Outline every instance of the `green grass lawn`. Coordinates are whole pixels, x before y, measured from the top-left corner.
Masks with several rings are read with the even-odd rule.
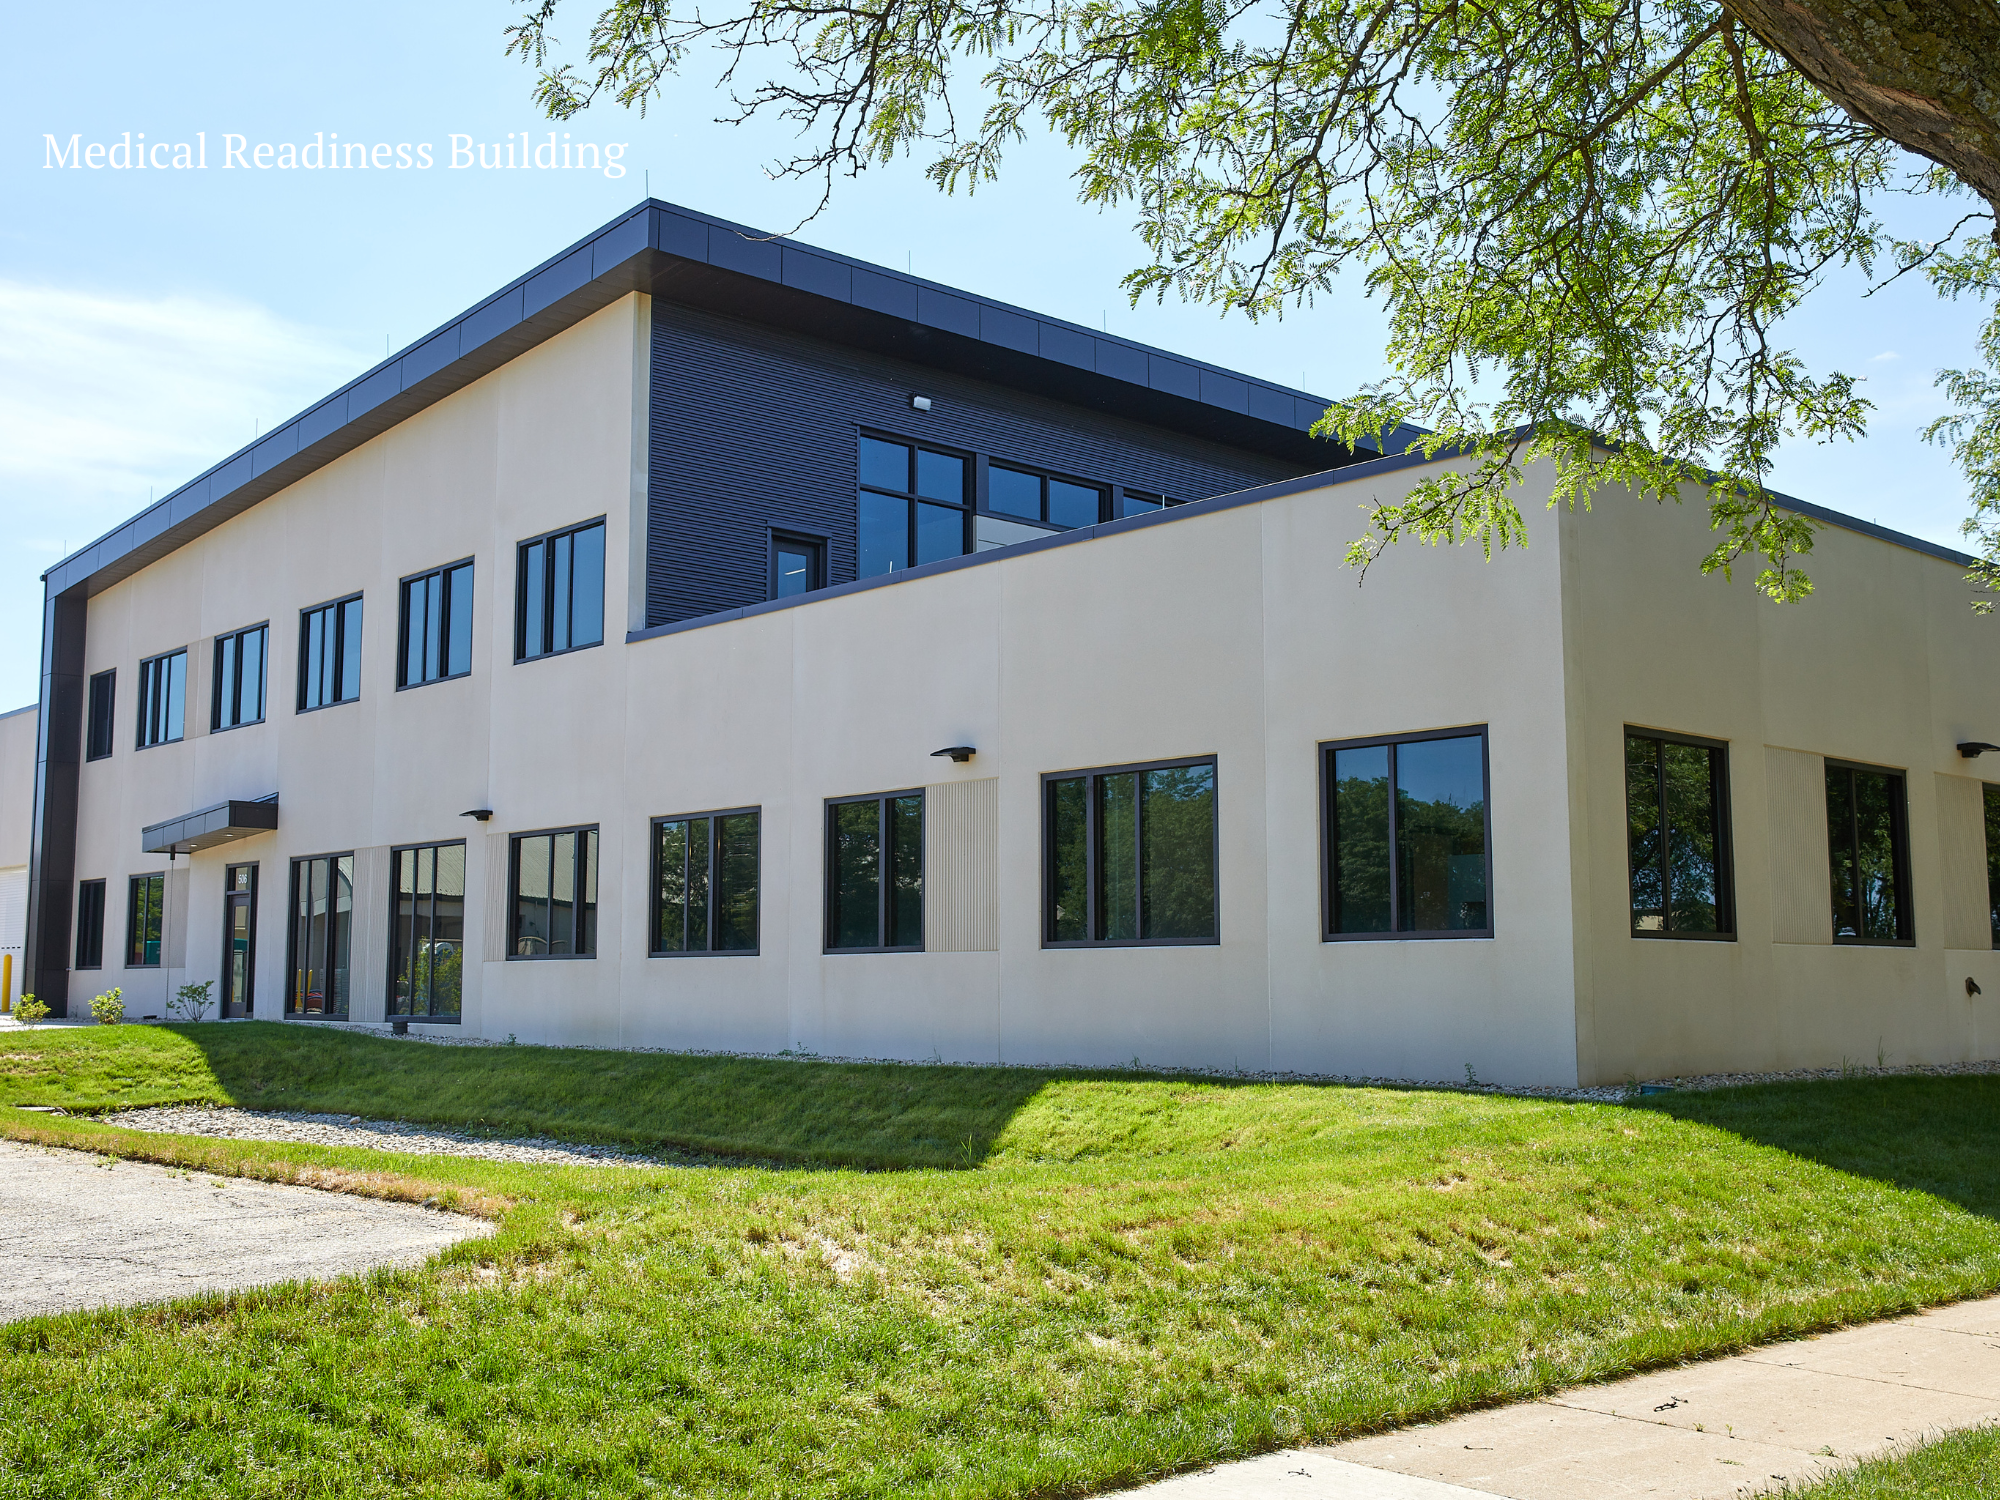
[[[419,1045],[274,1025],[14,1033],[0,1040],[0,1101],[91,1108],[169,1098],[336,1110],[758,1155],[763,1164],[658,1170],[543,1168],[299,1146],[154,1137],[0,1109],[10,1134],[266,1176],[329,1180],[401,1196],[447,1195],[500,1217],[500,1233],[414,1271],[138,1310],[35,1319],[0,1328],[0,1495],[1000,1496],[1081,1494],[1229,1456],[1377,1427],[2000,1288],[2000,1078],[1862,1080],[1655,1099],[1632,1109],[1459,1094],[986,1069],[878,1067]]]
[[[1785,1493],[1794,1500],[1992,1500],[2000,1491],[2000,1427],[1990,1426],[1949,1436],[1905,1456],[1872,1461],[1820,1483]]]

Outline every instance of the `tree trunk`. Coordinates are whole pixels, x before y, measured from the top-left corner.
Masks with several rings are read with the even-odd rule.
[[[2000,12],[1990,0],[1722,0],[1723,6],[1764,43],[1780,53],[1836,104],[1904,147],[1946,167],[2000,214]]]

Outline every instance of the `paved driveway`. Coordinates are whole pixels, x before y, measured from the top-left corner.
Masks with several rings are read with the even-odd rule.
[[[382,1265],[410,1265],[462,1239],[491,1232],[492,1225],[470,1217],[310,1188],[260,1183],[125,1161],[108,1164],[90,1154],[0,1142],[0,1321],[81,1308],[157,1301],[209,1290],[231,1290],[291,1280],[329,1278]]]

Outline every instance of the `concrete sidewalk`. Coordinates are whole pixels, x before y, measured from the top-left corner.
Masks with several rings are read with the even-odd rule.
[[[1151,1500],[1474,1500],[1498,1495],[1517,1500],[1585,1500],[1589,1497],[1645,1496],[1663,1500],[1721,1500],[1800,1485],[1854,1464],[1959,1429],[2000,1420],[2000,1297],[1760,1349],[1734,1357],[1562,1392],[1547,1398],[1348,1442],[1277,1453],[1128,1491]]]

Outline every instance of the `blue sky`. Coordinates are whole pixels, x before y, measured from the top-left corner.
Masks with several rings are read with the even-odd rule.
[[[449,170],[450,136],[488,143],[550,128],[531,108],[529,70],[502,55],[502,31],[518,8],[489,0],[353,1],[336,8],[210,4],[176,9],[112,0],[89,11],[16,6],[0,107],[0,647],[0,710],[34,700],[43,569],[266,429],[641,198],[652,195],[776,231],[790,227],[813,203],[810,187],[770,179],[763,168],[787,149],[782,129],[717,126],[720,101],[696,75],[645,117],[603,106],[564,126],[573,141],[626,142],[627,175]],[[1254,324],[1179,304],[1126,309],[1117,280],[1143,257],[1126,220],[1078,206],[1061,146],[1037,141],[1016,151],[1004,180],[970,197],[943,198],[906,162],[850,181],[802,239],[1331,396],[1382,373],[1382,319],[1354,286],[1275,323]],[[1791,324],[1790,337],[1811,363],[1861,375],[1879,410],[1865,443],[1786,452],[1773,482],[1788,492],[1948,544],[1958,545],[1965,491],[1944,454],[1919,442],[1916,429],[1938,410],[1933,371],[1971,360],[1973,318],[1909,280],[1870,300],[1858,282],[1834,287]],[[319,134],[372,143],[430,143],[432,169],[335,172],[221,169],[225,136],[299,144]],[[48,169],[44,134],[116,142],[128,131],[153,145],[207,138],[208,171]],[[1909,232],[1944,219],[1942,206],[1915,206]],[[578,8],[560,35],[580,39],[590,11]]]

